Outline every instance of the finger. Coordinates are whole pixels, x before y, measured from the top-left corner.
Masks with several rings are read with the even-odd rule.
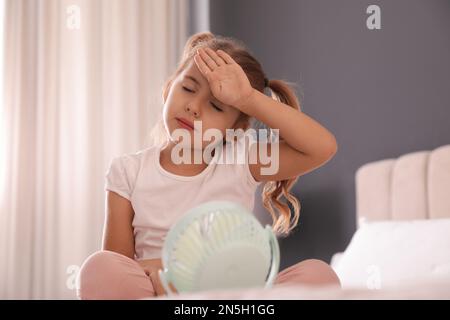
[[[142,266],[141,264],[142,271],[143,270],[147,276],[150,276],[150,271],[146,266]]]
[[[197,66],[201,72],[201,73],[205,75],[205,78],[212,71],[199,55],[195,55],[197,56],[194,56],[194,61],[196,62]]]
[[[178,293],[178,292],[175,287],[174,287],[172,283],[169,283],[169,287],[171,288],[172,292],[177,293]]]
[[[150,277],[152,281],[153,286],[157,296],[165,295],[166,293],[162,285],[157,271],[154,271],[150,273]]]
[[[217,52],[217,53],[227,64],[231,64],[235,63],[234,59],[230,56],[224,51],[219,49]]]
[[[214,61],[204,49],[199,49],[198,51],[200,55],[200,56],[203,60],[208,66],[211,70],[213,70],[218,67],[217,63]]]
[[[215,63],[219,66],[225,65],[226,63],[215,51],[210,48],[206,48],[205,50],[210,57],[215,61]]]

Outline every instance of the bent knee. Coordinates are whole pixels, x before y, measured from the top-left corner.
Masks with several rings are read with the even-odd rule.
[[[134,263],[132,259],[112,251],[102,250],[103,251],[98,251],[90,255],[84,262],[80,268],[76,282],[77,282],[77,296],[82,299],[83,293],[95,291],[97,288],[101,288],[106,286],[110,283],[120,278],[120,274],[123,269],[124,263]]]
[[[306,259],[282,271],[278,276],[275,282],[276,284],[291,283],[303,284],[310,286],[324,285],[341,287],[340,281],[337,275],[331,267],[324,261],[316,259]]]
[[[92,254],[86,259],[81,267],[80,272],[86,273],[87,271],[94,272],[104,270],[106,266],[111,266],[111,263],[119,258],[120,254],[111,251],[101,250],[103,251],[98,251]]]
[[[308,281],[310,284],[325,285],[334,285],[341,286],[340,280],[336,273],[329,264],[321,260],[317,259],[308,259],[298,263],[299,269],[308,277]]]

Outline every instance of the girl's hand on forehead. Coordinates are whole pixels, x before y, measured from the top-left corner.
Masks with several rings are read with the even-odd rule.
[[[254,90],[241,66],[234,61],[227,53],[221,50],[215,51],[209,48],[199,49],[194,57],[194,60],[198,68],[208,81],[212,94],[222,103],[236,108],[241,111],[252,94]]]

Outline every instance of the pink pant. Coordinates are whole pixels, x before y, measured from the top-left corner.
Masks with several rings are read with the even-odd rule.
[[[123,255],[110,251],[98,251],[87,258],[80,269],[77,292],[78,298],[83,299],[137,299],[155,296],[155,292],[151,280],[137,262]],[[331,267],[323,261],[313,259],[309,259],[298,263],[282,271],[277,275],[274,286],[286,283],[297,283],[309,285],[340,285],[339,279]]]

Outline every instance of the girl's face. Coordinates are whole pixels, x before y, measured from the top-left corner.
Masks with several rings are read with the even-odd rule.
[[[245,128],[246,121],[237,121],[240,115],[240,111],[234,107],[223,104],[212,95],[207,79],[202,75],[193,59],[186,69],[173,81],[164,105],[163,118],[166,131],[171,137],[174,130],[183,128],[177,119],[182,118],[187,120],[192,123],[195,121],[201,121],[201,130],[202,138],[205,131],[211,128],[217,129],[221,131],[223,137],[225,137],[226,129],[230,129]],[[183,129],[189,132],[193,145],[193,140],[194,130]],[[202,141],[202,150],[212,141]],[[194,135],[199,135],[200,132],[196,131]]]

